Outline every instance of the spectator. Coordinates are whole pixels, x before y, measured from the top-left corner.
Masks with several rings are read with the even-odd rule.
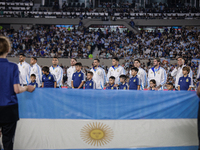
[[[131,20],[130,23],[131,27],[134,28],[135,24],[133,20]]]

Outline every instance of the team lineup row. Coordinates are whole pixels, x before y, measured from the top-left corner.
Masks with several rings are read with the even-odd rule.
[[[123,67],[119,65],[119,60],[116,56],[112,60],[112,65],[109,69],[106,76],[105,70],[99,67],[100,62],[99,59],[94,59],[93,63],[93,67],[87,74],[87,82],[85,82],[85,74],[81,71],[82,67],[82,64],[77,62],[76,58],[72,58],[70,64],[72,65],[67,70],[67,82],[68,88],[82,88],[91,85],[90,88],[97,89],[102,89],[106,88],[115,89],[118,87],[120,90],[123,86],[123,89],[132,89],[132,84],[136,85],[134,89],[138,89],[143,90],[146,86],[148,89],[152,89],[152,83],[155,85],[153,89],[158,90],[163,90],[163,88],[166,83],[167,75],[165,69],[160,66],[160,59],[158,58],[154,59],[153,63],[153,67],[149,69],[148,73],[140,67],[140,60],[136,59],[134,62],[134,67],[130,71],[130,79],[126,80],[125,71]],[[62,84],[63,76],[63,72],[62,68],[58,64],[59,62],[57,57],[53,58],[51,67],[45,67],[44,66],[42,70],[37,63],[37,58],[32,57],[30,62],[31,66],[25,61],[25,55],[20,53],[19,59],[20,63],[18,65],[20,73],[20,83],[23,87],[29,84],[34,85],[34,83],[37,83],[38,87],[48,87],[43,84],[49,82],[52,78],[56,81],[54,82],[51,87],[60,87]],[[192,72],[190,68],[185,66],[183,58],[179,57],[178,59],[177,57],[178,65],[171,73],[171,76],[175,77],[175,87],[177,90],[182,83],[185,87],[184,90],[190,90],[193,85]],[[173,88],[173,84],[168,84],[170,85],[166,87],[169,89]],[[91,78],[94,85],[90,82]],[[198,72],[197,79],[199,76],[199,70]],[[179,81],[180,77],[181,79],[180,83]],[[47,76],[51,76],[50,78]],[[185,77],[183,79],[181,77]],[[135,80],[132,78],[136,78]]]

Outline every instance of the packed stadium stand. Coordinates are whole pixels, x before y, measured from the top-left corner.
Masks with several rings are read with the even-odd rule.
[[[0,11],[1,9],[0,17],[10,17],[33,18],[66,18],[75,19],[73,18],[90,19],[118,20],[125,19],[199,19],[200,15],[200,9],[196,7],[192,7],[188,5],[188,6],[182,3],[179,3],[175,5],[164,3],[153,3],[149,5],[146,5],[146,8],[142,7],[136,7],[134,3],[102,3],[96,8],[90,5],[87,8],[85,3],[75,2],[69,3],[63,2],[61,7],[56,0],[52,7],[39,8],[32,9],[34,4],[32,1],[18,2],[2,1],[0,4]]]

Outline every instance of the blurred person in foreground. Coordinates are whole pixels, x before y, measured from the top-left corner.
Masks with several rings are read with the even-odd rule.
[[[9,53],[10,49],[11,48],[9,39],[3,36],[0,36],[0,64],[1,62],[0,68],[1,72],[0,73],[1,82],[0,83],[0,96],[1,94],[0,103],[0,126],[3,137],[2,139],[4,150],[13,150],[14,138],[17,122],[19,119],[18,103],[17,94],[25,92],[25,91],[32,92],[34,91],[35,87],[30,85],[22,87],[20,86],[19,77],[19,72],[18,65],[14,63],[9,62],[6,58],[7,54]]]

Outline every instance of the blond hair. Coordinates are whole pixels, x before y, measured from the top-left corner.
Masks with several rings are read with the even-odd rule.
[[[11,48],[10,41],[7,37],[3,36],[0,36],[0,56],[4,54],[9,52]]]

